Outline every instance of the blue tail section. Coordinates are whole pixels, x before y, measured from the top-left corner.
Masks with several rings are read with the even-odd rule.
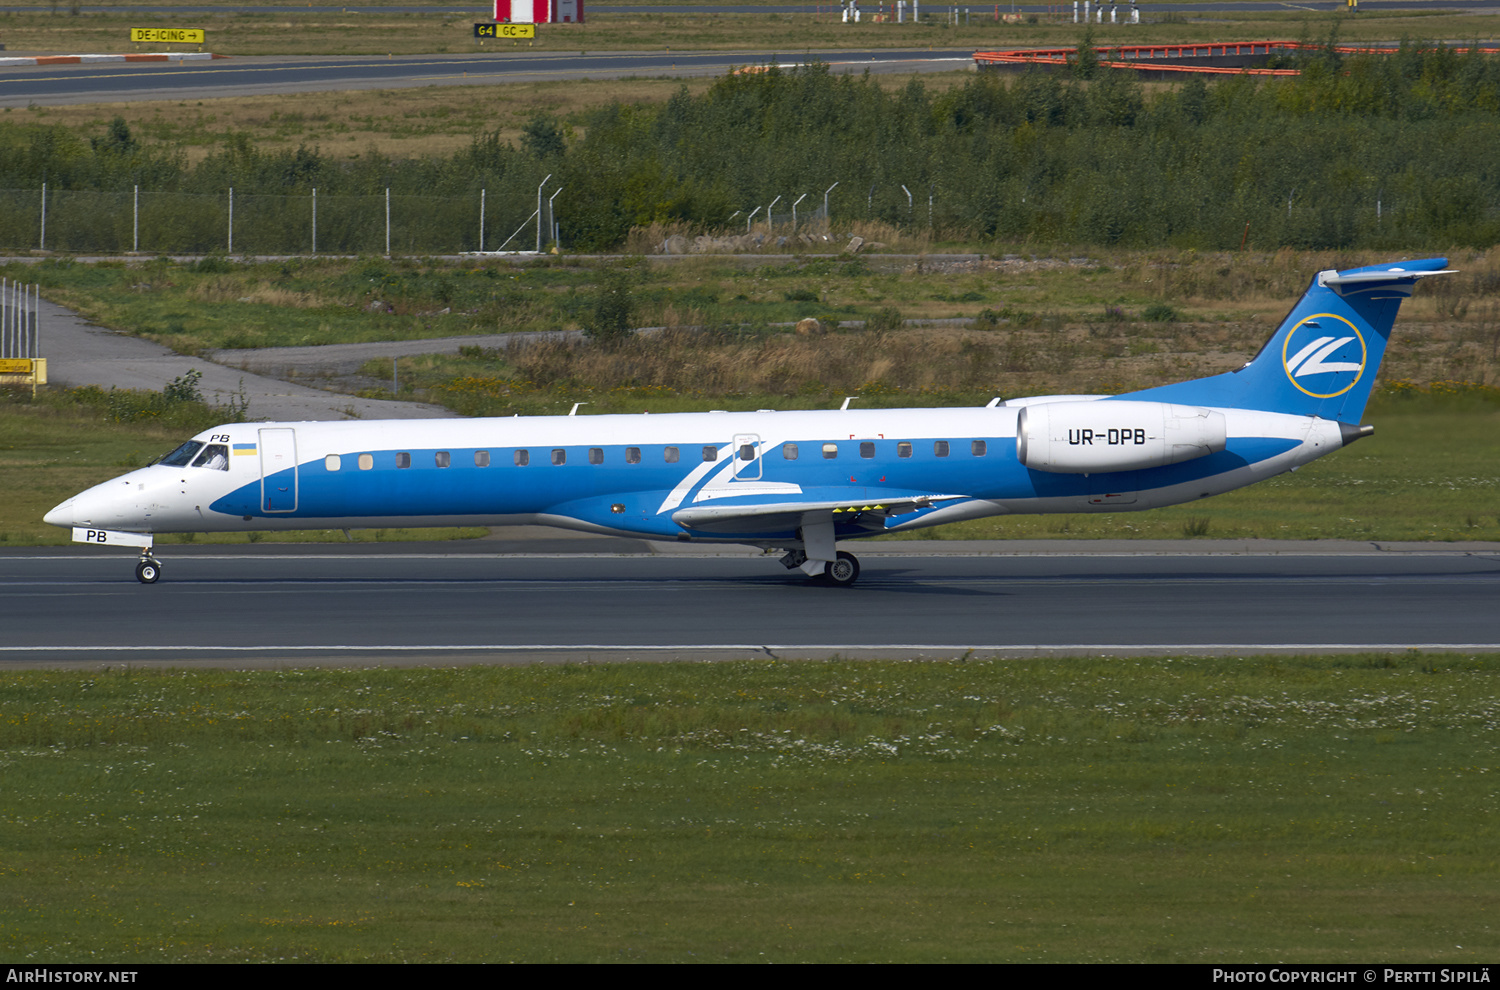
[[[1320,273],[1277,331],[1251,362],[1235,372],[1145,390],[1115,398],[1261,410],[1308,416],[1356,424],[1363,414],[1400,305],[1420,278],[1445,272],[1448,259],[1436,258]]]

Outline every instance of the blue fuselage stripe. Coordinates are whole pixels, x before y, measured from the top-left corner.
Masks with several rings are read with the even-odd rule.
[[[449,467],[437,467],[437,449],[403,450],[410,467],[397,467],[397,451],[352,451],[339,455],[340,469],[331,471],[324,457],[298,465],[298,504],[295,512],[267,513],[261,509],[261,478],[213,502],[213,510],[232,515],[308,519],[523,515],[547,513],[568,505],[568,513],[602,525],[651,532],[676,532],[666,512],[654,519],[664,498],[702,463],[702,445],[681,444],[677,463],[666,463],[663,446],[566,446],[565,464],[552,464],[552,449],[528,448],[529,464],[515,465],[515,448],[488,449],[489,466],[475,466],[475,448],[447,450]],[[800,443],[797,460],[786,459],[781,444],[770,446],[757,461],[737,461],[729,468],[730,445],[716,448],[717,461],[680,502],[691,505],[696,488],[729,470],[748,476],[730,483],[728,492],[716,491],[715,505],[734,503],[733,489],[743,483],[755,503],[805,500],[812,490],[830,489],[858,499],[860,489],[876,493],[962,492],[974,498],[1005,501],[1155,489],[1206,478],[1280,454],[1298,444],[1285,438],[1235,438],[1224,451],[1178,464],[1145,470],[1077,475],[1033,471],[1018,463],[1014,438],[985,438],[985,454],[974,456],[969,439],[951,441],[948,456],[936,456],[932,441],[913,441],[911,457],[899,457],[895,440],[877,441],[873,457],[861,457],[861,441],[838,441],[836,458],[824,458],[823,443]],[[796,485],[798,490],[779,496],[764,489],[772,484]],[[639,463],[626,463],[627,449],[639,451]],[[589,463],[590,449],[602,451],[601,463]],[[370,456],[371,468],[359,469],[360,455]],[[626,504],[625,512],[606,510],[608,505]],[[599,501],[601,516],[585,508]],[[290,471],[266,479],[270,486]]]

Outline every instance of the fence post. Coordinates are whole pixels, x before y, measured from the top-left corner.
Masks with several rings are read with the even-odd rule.
[[[317,191],[314,186],[311,193],[311,254],[315,256],[317,252],[316,240],[317,234]]]
[[[485,219],[486,196],[487,190],[481,189],[481,205],[479,221],[478,253],[483,253],[484,249]]]
[[[133,187],[133,242],[132,253],[139,253],[138,220],[138,207],[139,189],[138,184]]]
[[[390,244],[390,188],[386,186],[385,193],[385,256],[389,258],[391,253]]]
[[[227,246],[227,254],[233,255],[233,188],[229,186],[228,193],[228,223]]]
[[[39,251],[45,251],[46,206],[47,190],[46,182],[42,182],[41,199],[40,228]]]
[[[560,252],[560,239],[553,204],[557,196],[562,192],[565,187],[560,187],[548,198],[548,204],[549,232],[551,233],[554,244],[554,249]]]
[[[537,192],[537,211],[536,215],[537,221],[536,252],[540,254],[541,248],[542,216],[542,205],[541,198],[542,190],[552,176],[552,173],[548,173],[539,186]]]

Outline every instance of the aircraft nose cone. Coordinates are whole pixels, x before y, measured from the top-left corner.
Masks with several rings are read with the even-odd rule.
[[[44,522],[58,527],[72,527],[74,520],[74,498],[69,498],[48,512],[44,516]]]

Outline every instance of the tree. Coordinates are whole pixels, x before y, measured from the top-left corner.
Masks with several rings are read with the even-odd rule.
[[[539,115],[532,118],[522,130],[521,142],[523,150],[539,159],[546,159],[562,155],[566,150],[565,134],[562,128],[554,118],[544,115]]]
[[[1076,49],[1074,56],[1069,60],[1074,78],[1084,80],[1091,79],[1099,72],[1099,57],[1093,42],[1092,28],[1088,28]]]
[[[592,314],[584,321],[583,332],[587,338],[597,343],[613,343],[629,338],[635,332],[632,323],[635,312],[635,302],[633,294],[633,273],[624,267],[609,266],[601,270],[600,287]]]
[[[128,156],[136,150],[138,143],[134,138],[128,125],[123,117],[117,115],[112,119],[104,136],[91,139],[90,143],[95,153],[110,153],[122,156]]]

